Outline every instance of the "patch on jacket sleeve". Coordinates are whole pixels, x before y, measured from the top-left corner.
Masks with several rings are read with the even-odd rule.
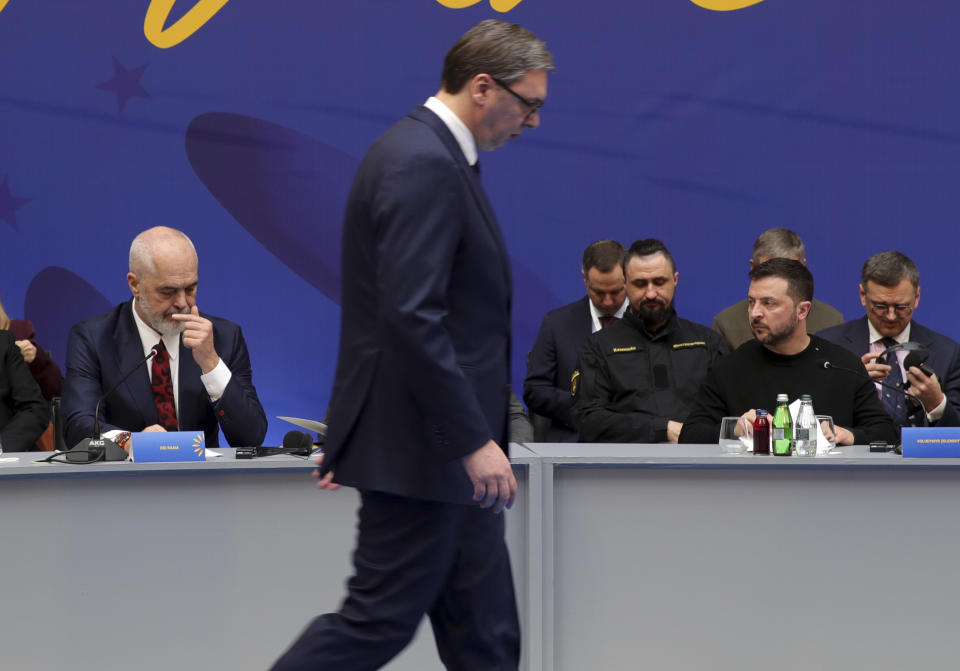
[[[612,347],[612,353],[618,353],[633,352],[638,350],[638,346],[631,346],[627,347]]]
[[[677,343],[672,346],[674,350],[678,349],[697,348],[704,348],[707,346],[705,341],[690,341],[692,342]]]

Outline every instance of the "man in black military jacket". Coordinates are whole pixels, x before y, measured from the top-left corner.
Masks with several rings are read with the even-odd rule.
[[[624,268],[629,306],[622,320],[590,336],[581,351],[572,384],[574,399],[573,416],[582,442],[676,442],[701,381],[712,363],[729,349],[722,337],[708,327],[679,318],[672,305],[678,279],[674,259],[660,240],[648,239],[635,242],[627,252]]]

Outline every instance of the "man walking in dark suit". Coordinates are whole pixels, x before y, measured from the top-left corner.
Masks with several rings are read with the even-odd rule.
[[[622,317],[628,304],[623,269],[625,250],[621,243],[611,240],[599,240],[588,246],[583,253],[581,272],[587,292],[586,297],[547,313],[542,322],[536,340],[527,358],[527,376],[524,383],[524,399],[530,412],[539,416],[534,419],[535,439],[541,442],[577,442],[579,433],[573,428],[571,381],[581,347],[588,336]]]
[[[920,301],[919,270],[911,259],[897,251],[885,251],[870,257],[863,266],[859,288],[860,300],[866,311],[865,317],[820,331],[818,335],[860,356],[870,378],[906,390],[919,398],[923,405],[922,409],[907,396],[877,385],[878,393],[896,427],[924,425],[923,411],[927,416],[925,421],[942,426],[960,426],[960,344],[911,320]],[[925,366],[930,375],[917,366],[904,367],[908,353],[903,344],[908,342],[915,343],[928,353]]]
[[[199,312],[197,307],[198,259],[193,243],[182,231],[160,226],[140,233],[131,244],[127,279],[133,298],[106,313],[80,322],[71,329],[67,346],[67,369],[62,398],[65,440],[68,446],[92,436],[97,399],[111,389],[159,343],[162,351],[144,364],[101,403],[100,429],[107,432],[203,430],[207,447],[218,446],[220,428],[231,446],[254,446],[262,444],[268,424],[254,387],[248,350],[240,328],[232,322]]]
[[[488,19],[468,31],[445,57],[441,91],[388,130],[370,149],[358,171],[348,201],[344,226],[341,336],[324,456],[317,473],[321,489],[350,484],[361,491],[354,574],[339,612],[317,617],[273,667],[277,671],[332,669],[355,671],[382,667],[408,644],[424,614],[429,615],[440,655],[448,669],[516,670],[519,657],[519,626],[501,515],[494,515],[512,504],[517,486],[506,454],[508,422],[511,283],[508,258],[497,220],[480,181],[476,150],[493,150],[538,125],[553,59],[542,42],[521,26]]]

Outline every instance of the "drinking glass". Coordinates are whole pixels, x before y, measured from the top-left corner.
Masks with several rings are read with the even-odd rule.
[[[752,444],[753,429],[752,424],[742,417],[723,417],[721,423],[721,427],[719,439],[719,444],[722,452],[729,454],[740,454],[746,451]]]
[[[835,436],[836,431],[832,416],[826,415],[816,415],[818,427],[818,445],[817,454],[839,454],[840,450],[835,450],[836,446]],[[828,439],[827,434],[835,437],[833,439]]]

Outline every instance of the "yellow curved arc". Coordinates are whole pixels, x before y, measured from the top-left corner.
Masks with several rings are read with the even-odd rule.
[[[453,9],[462,9],[482,2],[482,0],[437,0],[438,3],[445,7]]]
[[[523,0],[490,0],[490,4],[494,10],[503,13],[509,12],[519,4]],[[438,3],[445,7],[453,9],[461,9],[475,5],[484,0],[437,0]]]
[[[742,9],[763,2],[763,0],[690,0],[695,4],[705,9],[716,11],[730,11]]]
[[[0,0],[0,12],[4,11],[3,10],[9,2],[9,0]]]
[[[200,0],[185,14],[175,23],[164,31],[164,25],[169,16],[171,11],[177,0],[151,0],[144,21],[144,33],[147,40],[155,46],[163,49],[176,46],[191,36],[225,6],[229,0]]]
[[[503,13],[509,12],[519,4],[523,0],[491,0],[491,5],[494,10]]]

